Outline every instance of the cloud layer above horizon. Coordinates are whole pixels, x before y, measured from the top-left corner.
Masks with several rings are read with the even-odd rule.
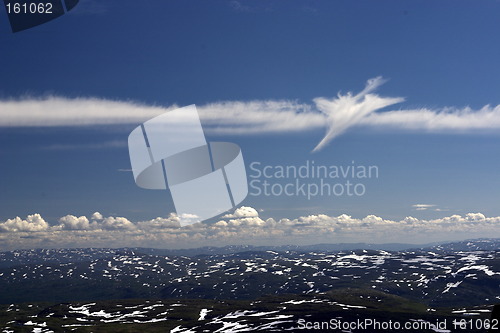
[[[321,150],[332,140],[354,126],[361,126],[427,132],[471,133],[481,130],[491,130],[500,129],[500,105],[492,106],[486,105],[478,110],[474,110],[468,107],[447,107],[435,109],[425,108],[378,111],[405,100],[400,97],[381,97],[373,92],[386,81],[381,77],[368,80],[365,88],[358,94],[339,94],[333,98],[318,97],[310,104],[287,100],[221,101],[197,106],[203,125],[208,132],[219,134],[233,134],[249,135],[263,133],[285,133],[315,130],[327,131],[323,138],[313,150]],[[28,98],[0,100],[0,127],[45,127],[138,124],[180,106],[175,105],[165,106],[147,105],[130,101],[118,101],[95,98],[80,98],[70,99],[62,97],[50,96],[41,98]]]
[[[363,218],[354,218],[348,215],[330,216],[322,214],[304,216],[293,219],[284,218],[277,220],[271,218],[265,219],[254,208],[243,206],[224,216],[214,223],[199,223],[181,227],[179,218],[174,214],[145,221],[133,222],[124,217],[105,217],[97,212],[88,217],[82,216],[67,215],[52,223],[47,221],[39,214],[30,215],[24,219],[17,217],[0,222],[0,250],[24,248],[93,247],[143,247],[188,248],[204,246],[219,246],[233,244],[274,245],[283,244],[347,243],[352,242],[387,243],[392,242],[420,243],[476,237],[500,237],[500,217],[487,217],[479,212],[462,215],[453,215],[437,219],[429,220],[408,217],[399,221],[388,220],[374,215],[369,215]]]

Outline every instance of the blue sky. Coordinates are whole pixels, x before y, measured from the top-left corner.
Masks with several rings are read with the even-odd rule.
[[[301,130],[277,130],[278,122],[272,123],[279,110],[269,105],[270,130],[258,129],[252,133],[222,132],[207,122],[207,140],[235,142],[241,146],[247,167],[253,161],[271,165],[300,165],[309,159],[324,165],[377,165],[380,178],[365,181],[367,193],[360,197],[278,197],[250,196],[241,204],[256,210],[233,218],[252,218],[282,220],[324,214],[333,218],[345,213],[358,220],[372,214],[397,223],[409,215],[421,221],[434,221],[455,215],[481,213],[487,218],[499,216],[500,180],[499,89],[500,29],[498,1],[248,1],[140,1],[81,1],[75,9],[52,22],[14,34],[10,32],[5,11],[0,11],[0,126],[0,222],[18,217],[25,222],[29,214],[39,214],[52,228],[61,226],[60,218],[69,214],[89,217],[98,210],[103,216],[120,216],[134,222],[168,217],[174,208],[166,192],[142,190],[135,185],[131,172],[126,140],[131,130],[162,108],[197,104],[202,118],[228,101],[238,102],[242,111],[252,115],[251,101],[286,103],[286,111],[298,114],[306,107],[312,110]],[[380,76],[388,80],[371,93],[380,98],[405,98],[400,102],[375,111],[349,125],[318,152],[311,152],[325,136],[327,121],[321,126],[313,125],[322,114],[316,98],[332,99],[361,92],[369,80]],[[83,125],[75,116],[76,109],[84,119],[89,111],[107,112],[108,103],[136,106],[125,121]],[[38,246],[70,246],[74,243],[21,243],[21,236],[4,225],[3,248]],[[28,102],[32,101],[48,114],[67,120],[61,125],[50,124],[43,116],[35,121]],[[219,235],[213,243],[256,242],[245,238],[225,238]],[[426,237],[401,232],[401,239],[425,243]],[[183,247],[174,240],[143,245]],[[300,241],[308,244],[326,240],[312,234]],[[330,238],[330,242],[364,240],[362,238]],[[496,226],[488,225],[483,234],[491,235]],[[393,241],[382,234],[376,242]],[[438,237],[449,238],[445,227]],[[137,244],[126,239],[116,245]],[[404,112],[377,117],[387,111]],[[206,236],[198,244],[212,244]],[[95,244],[75,241],[75,246]],[[15,229],[29,234],[31,228]]]

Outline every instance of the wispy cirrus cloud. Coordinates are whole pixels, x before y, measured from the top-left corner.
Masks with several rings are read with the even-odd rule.
[[[338,94],[336,98],[331,99],[321,98],[314,99],[317,108],[326,115],[328,128],[324,137],[312,151],[318,151],[325,147],[331,140],[345,132],[350,127],[359,123],[365,117],[375,111],[394,104],[403,102],[405,98],[393,98],[381,97],[371,93],[386,81],[381,76],[368,80],[365,88],[359,93],[353,96],[350,92],[345,95]]]
[[[472,132],[478,130],[489,130],[500,129],[500,105],[494,106],[487,105],[478,110],[475,110],[469,107],[460,108],[450,107],[434,110],[425,108],[412,110],[402,110],[373,113],[360,120],[359,124],[374,127],[390,127],[418,131],[420,130],[430,132],[451,132],[455,133],[466,132]]]
[[[245,102],[235,101],[220,102],[197,106],[203,124],[208,126],[208,130],[220,134],[246,134],[269,133],[296,132],[324,128],[326,117],[315,109],[312,105],[286,100],[271,100],[267,101],[249,101]]]
[[[386,81],[381,76],[368,80],[364,90],[356,94],[351,93],[339,94],[333,98],[317,97],[310,103],[288,100],[221,101],[197,106],[205,130],[212,133],[238,135],[253,135],[263,133],[283,133],[307,131],[326,131],[324,136],[312,151],[320,151],[333,140],[355,126],[362,126],[374,128],[395,128],[406,131],[458,133],[472,133],[482,130],[500,130],[500,105],[494,106],[487,105],[477,110],[466,107],[458,107],[406,109],[382,111],[382,109],[404,101],[403,97],[382,97],[374,92]],[[28,98],[0,100],[0,127],[50,127],[139,124],[158,115],[179,107],[176,105],[163,106],[147,105],[130,101],[117,101],[95,98],[82,98],[70,99],[62,97],[49,96],[42,98]]]
[[[80,150],[93,149],[91,150],[97,149],[120,148],[127,147],[127,142],[124,140],[112,140],[108,141],[100,142],[96,143],[74,144],[54,144],[42,147],[46,150],[55,150],[53,151],[62,150]]]
[[[52,127],[75,126],[108,125],[133,124],[138,123],[177,107],[176,105],[165,107],[145,105],[130,101],[118,101],[95,98],[80,98],[70,99],[62,97],[52,96],[40,98],[29,97],[18,99],[0,100],[0,127]]]
[[[411,206],[416,210],[428,210],[428,209],[436,207],[436,205],[432,204],[415,204]]]

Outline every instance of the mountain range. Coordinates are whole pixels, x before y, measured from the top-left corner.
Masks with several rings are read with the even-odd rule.
[[[99,331],[120,331],[115,324],[157,328],[177,332],[225,332],[298,330],[298,320],[306,318],[315,321],[334,318],[396,318],[400,320],[449,321],[446,331],[454,332],[451,322],[465,318],[489,318],[493,305],[500,302],[500,239],[478,239],[427,246],[392,244],[323,244],[303,247],[295,246],[266,247],[234,246],[180,250],[133,248],[111,249],[51,249],[19,250],[0,253],[0,311],[0,323],[5,327],[16,327],[22,331],[57,332],[63,325],[87,332],[84,328],[102,326]]]

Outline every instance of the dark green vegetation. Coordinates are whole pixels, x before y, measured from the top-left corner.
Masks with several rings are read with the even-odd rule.
[[[276,331],[298,327],[300,318],[309,322],[327,322],[333,319],[348,321],[370,318],[382,321],[392,320],[402,322],[420,320],[432,323],[447,320],[447,329],[453,332],[466,332],[453,329],[452,320],[466,318],[489,318],[492,304],[500,302],[500,261],[497,250],[500,246],[499,240],[477,240],[402,251],[365,250],[333,251],[321,250],[321,245],[313,252],[270,249],[260,252],[246,246],[245,252],[236,252],[243,249],[234,246],[234,254],[212,249],[210,255],[184,256],[181,249],[177,255],[164,255],[163,250],[145,249],[82,249],[60,250],[23,250],[0,253],[0,305],[0,327],[17,332],[141,332],[221,332]],[[432,332],[436,330],[419,329],[414,332]]]
[[[54,304],[41,303],[0,306],[0,322],[3,328],[17,332],[33,332],[34,327],[40,332],[170,332],[236,332],[259,331],[267,332],[287,330],[300,331],[300,319],[309,323],[322,322],[329,322],[333,319],[338,322],[354,322],[368,318],[380,322],[399,322],[402,328],[406,322],[414,323],[419,320],[427,325],[423,328],[408,330],[375,330],[359,329],[352,332],[382,331],[387,332],[437,332],[430,325],[446,322],[446,327],[452,332],[459,332],[464,330],[453,330],[454,324],[466,317],[459,314],[453,314],[451,309],[442,309],[430,312],[425,306],[399,297],[376,291],[357,289],[344,289],[320,295],[284,295],[263,297],[253,301],[243,300],[218,301],[205,299],[191,300],[144,300],[132,299],[84,303],[78,302]],[[488,319],[491,306],[465,310],[468,314],[475,313],[474,319]],[[485,330],[467,330],[467,332],[482,332]],[[336,330],[314,330],[318,332]]]

